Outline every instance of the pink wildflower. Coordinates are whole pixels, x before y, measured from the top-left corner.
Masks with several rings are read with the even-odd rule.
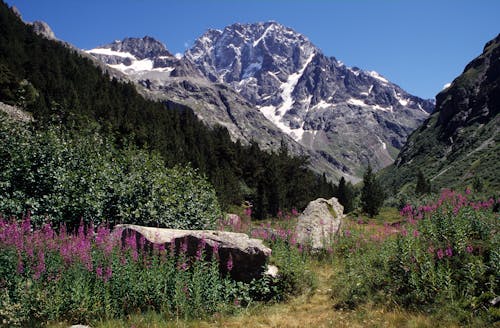
[[[442,249],[438,249],[436,253],[438,258],[438,259],[442,259],[444,257],[444,253]]]
[[[470,254],[473,252],[473,246],[471,245],[467,245],[466,248],[466,252]]]
[[[451,257],[453,255],[452,248],[449,246],[448,246],[445,251],[445,255],[449,257]]]
[[[420,234],[418,230],[414,230],[413,232],[413,236],[416,238],[418,238]]]
[[[101,266],[97,266],[96,270],[96,274],[98,278],[102,278],[103,276],[103,270]]]
[[[227,270],[230,271],[232,270],[233,266],[233,261],[232,254],[229,254],[229,258],[227,262]]]

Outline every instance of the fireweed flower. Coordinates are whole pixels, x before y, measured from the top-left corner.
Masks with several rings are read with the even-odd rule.
[[[232,254],[229,254],[229,258],[227,262],[227,270],[230,271],[232,270],[233,266],[233,261]]]
[[[420,234],[418,230],[414,230],[413,232],[413,236],[416,238],[418,238]]]
[[[109,265],[106,269],[104,276],[104,280],[107,281],[111,278],[113,273],[112,271],[112,267],[110,266]]]
[[[445,251],[445,255],[449,257],[451,257],[453,254],[451,246],[448,246]]]
[[[442,259],[444,257],[444,253],[442,249],[438,249],[436,253],[438,258],[438,259]]]
[[[466,248],[466,252],[470,254],[473,252],[473,246],[471,245],[467,245]]]

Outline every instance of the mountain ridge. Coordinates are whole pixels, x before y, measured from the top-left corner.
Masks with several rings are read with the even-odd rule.
[[[196,110],[197,115],[210,125],[219,124],[228,127],[233,137],[247,141],[254,138],[265,148],[277,149],[277,139],[267,136],[263,143],[259,139],[268,132],[251,134],[252,125],[260,126],[275,136],[283,133],[293,149],[305,148],[299,152],[310,155],[322,167],[316,171],[327,171],[330,177],[337,178],[344,176],[356,181],[368,163],[378,169],[392,163],[407,137],[433,109],[433,102],[412,96],[374,71],[364,71],[354,67],[347,67],[333,57],[327,57],[304,36],[276,22],[251,24],[233,24],[222,30],[208,29],[180,59],[171,54],[137,57],[135,61],[131,62],[127,51],[117,51],[129,38],[86,51],[109,65],[123,72],[150,91],[157,98],[171,99],[193,107],[214,107],[207,111],[202,109]],[[264,116],[268,122],[249,122],[245,134],[239,129],[237,116],[225,115],[227,107],[233,110],[240,108],[240,117],[245,117],[245,112],[251,112],[260,121]],[[204,101],[200,95],[201,89],[208,101]],[[210,115],[218,118],[211,120]]]
[[[305,36],[276,22],[266,22],[251,24],[233,24],[221,30],[207,30],[185,54],[210,81],[228,83],[261,111],[271,121],[297,141],[329,158],[336,158],[347,167],[360,169],[370,163],[378,169],[392,162],[395,153],[402,147],[407,136],[433,109],[433,103],[408,94],[376,72],[347,67],[333,57],[327,57]],[[358,121],[367,122],[375,127],[366,134],[360,133],[361,128],[358,124],[354,129],[347,129]],[[338,132],[351,135],[340,142],[336,142]],[[369,144],[359,144],[355,139],[369,140]],[[387,151],[389,145],[393,147],[392,151]]]
[[[436,188],[447,187],[463,187],[472,185],[474,179],[486,185],[488,189],[497,190],[500,186],[498,167],[500,159],[500,34],[485,45],[482,53],[465,66],[464,71],[450,85],[436,96],[436,110],[409,138],[394,164],[382,173],[381,177],[391,189],[399,189],[413,182],[415,172],[421,168]]]

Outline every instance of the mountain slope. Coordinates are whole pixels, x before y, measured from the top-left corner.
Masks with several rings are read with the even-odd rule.
[[[451,85],[436,96],[436,111],[412,134],[396,160],[395,164],[382,173],[382,179],[393,189],[398,189],[415,180],[416,169],[421,169],[436,187],[457,187],[471,184],[474,179],[478,179],[490,190],[500,190],[500,149],[499,145],[500,139],[500,62],[500,34],[485,45],[483,53],[468,64],[461,75],[455,79]]]
[[[288,156],[285,147],[278,154],[261,151],[256,143],[246,146],[231,141],[228,131],[222,127],[209,128],[197,118],[190,107],[146,99],[137,92],[136,85],[128,81],[121,81],[107,74],[112,70],[103,70],[90,58],[64,43],[48,39],[35,33],[34,27],[23,23],[4,2],[0,1],[0,85],[0,103],[19,106],[33,115],[33,122],[29,128],[42,131],[49,129],[55,133],[65,131],[77,138],[90,138],[89,144],[99,144],[103,138],[113,140],[118,148],[124,151],[140,148],[152,152],[170,167],[191,165],[208,178],[215,188],[221,205],[241,204],[245,199],[254,203],[254,212],[262,218],[269,214],[274,215],[280,210],[304,207],[312,199],[331,196],[333,188],[325,179],[308,170],[304,158]],[[29,188],[29,192],[42,199],[45,191],[58,187],[49,179],[47,184],[39,185],[30,170],[37,171],[50,160],[42,155],[37,161],[23,159],[28,172],[18,172],[19,176],[16,181]],[[15,185],[7,181],[0,181],[0,199],[8,202],[12,195],[20,196]],[[4,165],[12,159],[9,153],[0,150],[0,163]],[[84,183],[86,179],[76,167],[74,174]],[[93,200],[92,190],[84,189],[86,199]],[[1,106],[2,112],[14,113],[13,108]],[[111,211],[115,210],[117,205],[113,203],[106,207]],[[20,151],[16,156],[21,157],[26,148],[21,145]],[[0,178],[5,177],[7,170],[0,169]],[[4,136],[9,135],[8,127],[4,132]],[[22,212],[25,208],[20,207],[15,211]],[[64,142],[57,147],[66,148]],[[96,165],[107,165],[104,163],[92,163]],[[23,184],[23,179],[28,179],[27,184]],[[0,148],[7,146],[0,142]],[[184,206],[192,206],[188,201]],[[173,186],[182,189],[183,185]]]
[[[309,150],[298,143],[265,118],[263,114],[244,98],[225,83],[214,83],[205,78],[191,62],[184,57],[179,58],[172,55],[162,43],[150,37],[140,38],[128,38],[85,51],[89,54],[106,64],[112,69],[123,73],[130,79],[143,87],[147,96],[154,99],[185,105],[193,109],[197,116],[209,126],[221,125],[227,128],[233,140],[239,140],[246,145],[255,140],[261,148],[276,150],[280,147],[282,139],[286,142],[290,151],[296,155],[308,155],[311,160],[311,165],[318,174],[325,172],[330,176],[339,176],[338,169],[316,153]]]
[[[326,159],[335,162],[347,172],[358,176],[363,167],[370,163],[378,169],[391,163],[409,135],[433,110],[433,102],[410,95],[375,72],[370,72],[345,66],[334,58],[328,58],[304,36],[275,22],[253,24],[234,24],[222,30],[210,30],[197,40],[192,48],[187,51],[185,56],[198,67],[203,74],[213,82],[226,82],[258,108],[268,119],[298,142],[320,154]]]

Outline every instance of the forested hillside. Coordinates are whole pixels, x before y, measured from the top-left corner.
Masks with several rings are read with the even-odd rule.
[[[278,153],[267,153],[260,150],[256,144],[245,146],[232,142],[226,129],[219,127],[210,130],[198,120],[189,108],[169,102],[163,103],[146,100],[137,92],[133,84],[121,82],[102,72],[92,61],[61,43],[43,38],[35,34],[31,26],[25,24],[2,2],[0,8],[0,101],[22,107],[33,114],[35,128],[43,130],[50,126],[55,126],[73,133],[95,131],[106,138],[111,138],[118,148],[131,144],[158,153],[167,166],[192,164],[201,174],[205,174],[216,189],[217,197],[223,208],[249,200],[254,204],[254,214],[259,217],[277,213],[279,209],[304,206],[314,197],[331,195],[333,191],[324,176],[317,176],[306,168],[307,158],[290,157],[284,143]]]

